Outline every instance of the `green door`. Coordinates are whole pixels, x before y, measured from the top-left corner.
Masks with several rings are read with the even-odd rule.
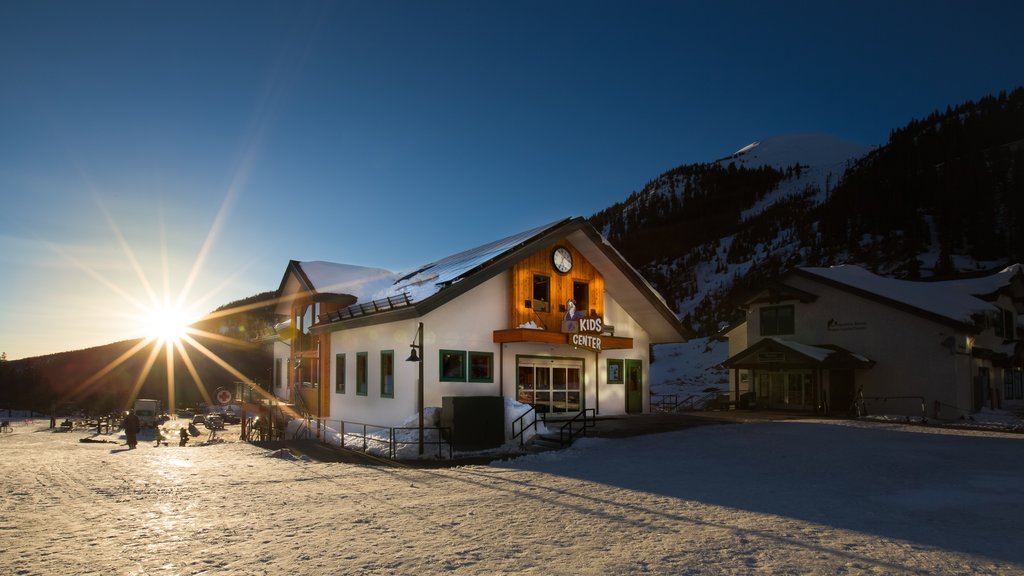
[[[642,360],[627,360],[624,361],[626,392],[626,413],[641,413],[643,409],[642,396],[643,387],[642,378]]]

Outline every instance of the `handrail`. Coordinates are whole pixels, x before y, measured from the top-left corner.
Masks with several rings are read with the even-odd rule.
[[[588,425],[592,426],[596,425],[596,413],[595,409],[586,409],[581,411],[560,427],[559,434],[559,441],[561,446],[565,446],[572,443],[573,439],[578,435],[585,436]],[[574,425],[579,422],[582,417],[582,425],[578,432]],[[567,428],[569,435],[568,439],[565,438]],[[587,417],[588,413],[590,414],[589,423]]]
[[[534,407],[530,406],[528,410],[511,423],[511,427],[513,440],[518,437],[520,440],[520,446],[523,447],[525,440],[525,431],[526,427],[532,425],[536,433],[537,426],[537,414]],[[534,417],[531,424],[526,424],[522,421],[532,413]],[[518,433],[516,431],[516,424],[520,422],[520,429]]]
[[[338,420],[339,424],[340,447],[343,448],[353,449],[346,446],[346,440],[350,434],[358,439],[362,439],[362,452],[367,452],[371,441],[376,442],[383,443],[387,446],[389,455],[393,452],[390,440],[392,433],[389,431],[389,440],[387,441],[371,434],[368,429],[373,428],[381,430],[390,430],[388,427],[351,421]],[[357,432],[346,432],[346,424],[362,429],[361,434]]]
[[[652,406],[664,411],[675,411],[679,404],[678,395],[674,394],[668,394],[664,395],[659,395],[659,399],[652,402]],[[665,408],[667,404],[669,408]]]
[[[423,431],[430,430],[438,430],[439,432],[437,440],[430,440],[424,437],[424,444],[433,444],[438,446],[438,458],[443,460],[442,453],[443,445],[448,447],[448,458],[450,461],[453,457],[453,453],[451,444],[443,439],[446,436],[451,437],[451,427],[425,427]],[[397,452],[396,447],[400,445],[413,445],[419,443],[418,434],[416,439],[405,441],[398,440],[395,431],[400,430],[416,430],[418,433],[419,427],[396,427],[390,429],[390,437],[391,441],[390,454],[390,459],[395,459]]]
[[[398,447],[408,445],[419,444],[419,437],[417,433],[413,439],[407,440],[400,440],[397,431],[419,431],[419,427],[392,427],[352,421],[337,420],[339,426],[340,448],[360,450],[365,453],[369,451],[372,446],[381,448],[386,451],[388,459],[397,460]],[[443,438],[451,436],[451,429],[446,427],[429,427],[424,427],[424,431],[438,430],[437,440],[432,440],[424,436],[424,443],[438,446],[438,459],[444,459],[443,450],[446,445],[448,449],[448,460],[453,458],[452,445]],[[361,441],[361,448],[358,443],[354,446],[345,442],[351,437]],[[387,438],[380,437],[373,432],[386,432]],[[327,444],[327,438],[325,433],[323,441]]]

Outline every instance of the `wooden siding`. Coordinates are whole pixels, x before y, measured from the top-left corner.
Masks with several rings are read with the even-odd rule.
[[[573,295],[574,282],[583,282],[588,284],[588,309],[579,311],[587,316],[592,309],[598,317],[604,314],[604,278],[569,242],[561,242],[550,245],[518,263],[512,268],[511,277],[510,328],[518,327],[532,321],[547,330],[559,332],[561,328],[561,322],[565,314],[565,304]],[[545,312],[526,307],[526,301],[533,301],[533,280],[535,273],[550,277],[550,297],[549,310]],[[573,260],[573,268],[566,274],[559,273],[552,265],[552,251],[559,246],[565,247],[571,252]]]

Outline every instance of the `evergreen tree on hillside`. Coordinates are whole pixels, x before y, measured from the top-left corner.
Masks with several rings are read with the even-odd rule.
[[[678,166],[648,183],[642,190],[591,217],[591,222],[643,273],[671,304],[687,307],[683,319],[704,335],[737,318],[736,307],[749,292],[791,267],[857,263],[879,273],[905,278],[950,277],[960,272],[955,265],[966,256],[991,265],[1024,260],[1024,96],[1023,88],[935,112],[892,131],[888,143],[860,160],[837,181],[829,178],[825,191],[812,189],[778,201],[755,216],[743,214],[782,182],[800,177],[804,170],[799,164],[781,171],[766,167],[750,169],[719,163]],[[732,278],[722,286],[709,288],[700,275]]]

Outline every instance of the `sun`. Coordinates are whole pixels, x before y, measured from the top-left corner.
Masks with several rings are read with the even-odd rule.
[[[176,343],[187,334],[191,320],[185,312],[175,306],[161,305],[149,310],[145,317],[144,335],[148,338],[164,342]]]

